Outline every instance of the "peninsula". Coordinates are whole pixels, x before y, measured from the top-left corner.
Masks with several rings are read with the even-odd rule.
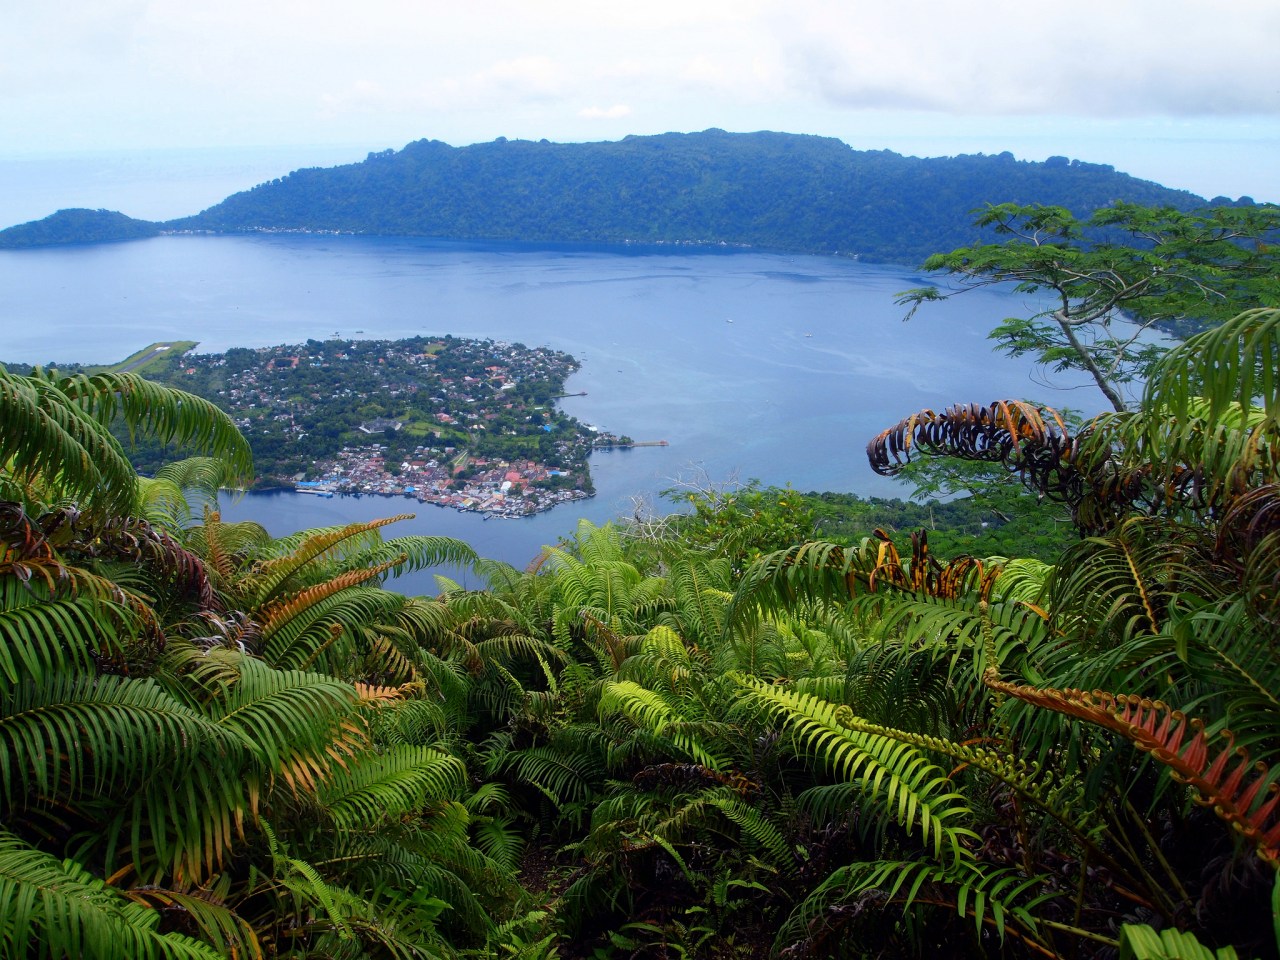
[[[633,440],[585,424],[557,409],[556,400],[566,394],[565,381],[580,365],[571,355],[545,347],[444,336],[393,341],[339,339],[203,354],[154,345],[129,358],[132,365],[145,358],[145,375],[210,400],[229,413],[251,444],[258,476],[256,488],[290,488],[323,496],[342,494],[404,496],[440,506],[510,517],[527,516],[594,493],[586,458],[595,447],[634,446]],[[184,451],[142,445],[130,451],[144,473],[184,455]]]

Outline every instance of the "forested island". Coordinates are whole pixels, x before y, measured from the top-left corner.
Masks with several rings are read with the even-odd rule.
[[[985,234],[972,226],[972,212],[996,197],[1012,202],[1060,205],[1081,214],[1116,201],[1186,210],[1254,201],[1203,198],[1129,176],[1106,165],[1053,157],[1043,162],[1019,161],[1010,153],[934,158],[906,157],[890,151],[856,151],[837,139],[774,132],[732,133],[713,129],[698,133],[627,137],[617,142],[559,143],[502,139],[458,148],[429,139],[370,154],[364,162],[325,169],[305,168],[237,194],[196,215],[154,224],[100,211],[62,211],[45,220],[0,231],[0,248],[187,232],[231,233],[297,231],[558,243],[723,244],[859,257],[866,260],[917,265],[935,251],[973,243]]]
[[[161,227],[156,223],[132,218],[117,212],[105,210],[64,209],[41,220],[13,226],[0,232],[0,249],[16,249],[72,243],[98,243],[140,239],[160,235]]]

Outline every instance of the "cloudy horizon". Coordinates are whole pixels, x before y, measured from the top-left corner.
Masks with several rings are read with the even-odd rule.
[[[643,7],[558,0],[529,3],[501,0],[467,6],[402,0],[369,0],[359,9],[331,0],[191,4],[180,0],[72,0],[56,5],[28,4],[10,11],[0,45],[1,158],[226,147],[396,149],[422,137],[460,145],[498,138],[582,141],[715,127],[740,132],[765,129],[837,137],[856,149],[886,149],[922,156],[1010,152],[1029,161],[1057,155],[1110,164],[1126,173],[1204,195],[1280,200],[1280,92],[1271,51],[1280,34],[1280,4],[1242,0],[1214,9],[1193,0],[1082,1],[1068,7],[1039,0],[989,0],[978,9],[938,0],[903,0],[897,3],[757,0],[658,0]]]

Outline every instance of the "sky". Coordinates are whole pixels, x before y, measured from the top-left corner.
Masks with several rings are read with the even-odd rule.
[[[1275,0],[977,0],[653,0],[627,3],[605,0],[59,0],[49,3],[0,0],[0,160],[19,193],[37,171],[48,181],[64,159],[113,152],[190,161],[191,151],[257,151],[255,162],[241,161],[242,188],[302,165],[329,165],[426,137],[457,145],[506,138],[588,141],[716,127],[732,131],[774,130],[835,137],[858,149],[888,149],[918,157],[1010,151],[1026,161],[1057,155],[1112,165],[1123,172],[1200,194],[1280,201],[1280,3]]]

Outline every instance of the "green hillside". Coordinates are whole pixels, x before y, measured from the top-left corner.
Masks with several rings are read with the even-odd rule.
[[[458,148],[427,139],[372,155],[360,163],[326,169],[303,169],[235,195],[196,216],[165,224],[168,229],[223,231],[286,230],[553,242],[609,242],[722,244],[853,255],[873,260],[917,263],[930,253],[974,241],[971,212],[991,200],[1052,203],[1087,212],[1117,200],[1189,210],[1206,204],[1200,197],[1133,178],[1106,166],[1056,158],[1040,163],[1018,161],[1009,155],[922,159],[884,151],[856,151],[836,139],[778,133],[735,134],[711,129],[702,133],[628,137],[620,141],[578,144],[502,140]]]
[[[0,231],[0,249],[12,249],[73,243],[96,243],[140,239],[158,235],[161,229],[154,223],[129,217],[115,211],[80,209],[63,209],[43,219],[22,224]]]

